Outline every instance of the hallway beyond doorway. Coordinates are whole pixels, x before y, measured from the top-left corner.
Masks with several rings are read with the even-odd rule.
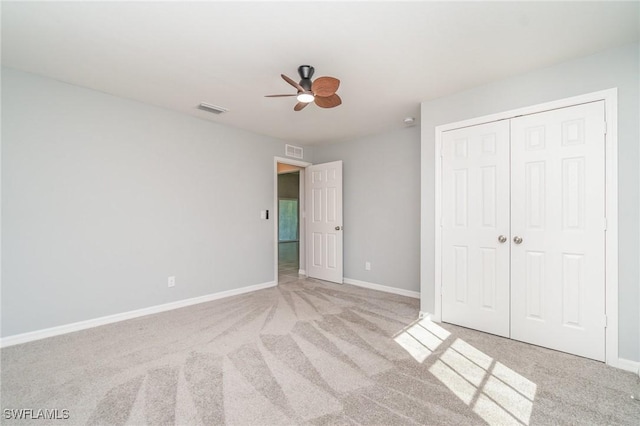
[[[292,241],[290,242],[278,242],[278,270],[279,280],[285,277],[293,277],[298,278],[299,264],[299,241]]]

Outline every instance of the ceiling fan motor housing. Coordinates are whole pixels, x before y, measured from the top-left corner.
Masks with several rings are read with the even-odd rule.
[[[312,82],[311,79],[314,73],[314,68],[309,65],[302,65],[298,67],[298,72],[301,78],[299,84],[307,91],[311,91]]]

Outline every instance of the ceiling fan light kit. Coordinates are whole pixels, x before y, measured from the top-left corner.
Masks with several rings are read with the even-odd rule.
[[[313,94],[309,92],[304,92],[297,95],[297,100],[300,102],[305,103],[309,103],[314,101],[314,99],[315,99]]]
[[[311,79],[315,71],[313,67],[309,65],[301,65],[298,69],[298,73],[301,79],[298,83],[281,73],[283,79],[297,90],[296,94],[267,95],[266,97],[290,97],[295,96],[299,102],[294,106],[294,111],[300,111],[310,103],[313,102],[318,106],[324,108],[332,108],[338,106],[342,103],[341,99],[336,93],[340,83],[339,79],[332,77],[320,77],[313,81]]]

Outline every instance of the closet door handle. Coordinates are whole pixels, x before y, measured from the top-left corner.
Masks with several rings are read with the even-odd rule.
[[[513,239],[514,243],[516,244],[520,244],[524,241],[523,240],[521,237],[517,236],[516,235]]]
[[[498,241],[501,243],[505,243],[507,241],[507,237],[503,235],[501,235],[498,237]]]

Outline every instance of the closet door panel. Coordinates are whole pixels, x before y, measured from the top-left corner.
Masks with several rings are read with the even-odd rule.
[[[605,176],[604,102],[600,101],[511,119],[511,263],[511,338],[599,360],[604,360],[605,325],[604,320],[605,270],[604,248]]]
[[[442,175],[442,317],[444,321],[503,336],[509,336],[509,244],[499,242],[499,235],[509,237],[509,122],[501,121],[450,131],[444,133],[442,143],[443,164]]]

